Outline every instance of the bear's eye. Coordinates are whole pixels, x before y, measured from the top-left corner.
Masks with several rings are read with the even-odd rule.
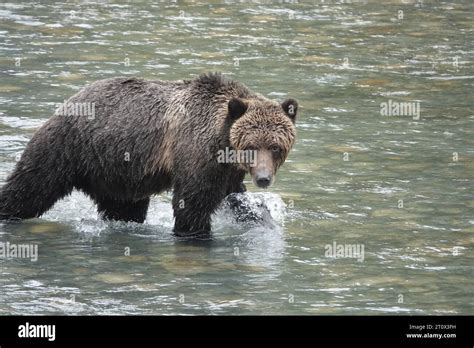
[[[273,153],[277,154],[281,152],[281,148],[275,145],[273,146],[271,146],[270,149]]]

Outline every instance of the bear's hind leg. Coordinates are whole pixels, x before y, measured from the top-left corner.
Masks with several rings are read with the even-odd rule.
[[[52,207],[54,203],[70,193],[73,189],[73,185],[70,172],[66,169],[62,168],[59,164],[55,166],[60,169],[54,170],[53,165],[50,168],[47,163],[43,166],[39,165],[31,165],[29,162],[21,160],[17,165],[14,171],[0,191],[0,220],[15,220],[32,218],[40,216]]]
[[[150,199],[149,198],[133,202],[134,201],[125,201],[117,200],[110,198],[100,197],[102,198],[93,198],[97,204],[97,208],[99,213],[104,219],[109,220],[114,220],[121,221],[142,223],[145,221],[148,209]]]
[[[40,216],[52,207],[56,201],[71,193],[74,187],[76,172],[74,164],[76,161],[75,152],[68,144],[74,140],[65,141],[66,137],[72,138],[76,135],[70,131],[70,126],[65,122],[65,118],[53,117],[38,130],[27,145],[13,172],[8,178],[5,184],[0,191],[0,219],[26,219]]]

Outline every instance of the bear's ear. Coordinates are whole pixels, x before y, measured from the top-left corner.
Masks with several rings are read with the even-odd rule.
[[[235,120],[242,116],[246,111],[248,107],[248,106],[243,100],[234,97],[229,101],[228,105],[228,109],[229,117],[233,120]]]
[[[290,98],[283,101],[281,105],[284,111],[289,117],[292,121],[294,124],[296,116],[298,107],[298,104],[296,100]]]

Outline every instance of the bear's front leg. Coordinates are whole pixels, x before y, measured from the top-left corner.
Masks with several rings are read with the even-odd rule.
[[[229,180],[227,192],[227,196],[233,193],[243,193],[247,191],[246,187],[243,181],[245,177],[245,171],[239,170],[232,173]]]
[[[211,182],[194,182],[191,180],[185,183],[175,183],[172,203],[174,212],[175,222],[173,231],[178,236],[196,236],[209,237],[211,230],[211,216],[225,197],[226,195],[226,186],[217,184],[217,186],[215,181]]]

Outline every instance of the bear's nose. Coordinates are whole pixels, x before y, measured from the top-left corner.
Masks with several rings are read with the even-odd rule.
[[[256,182],[258,187],[259,186],[261,188],[265,188],[269,186],[271,181],[271,176],[259,176],[261,177],[257,177]]]

